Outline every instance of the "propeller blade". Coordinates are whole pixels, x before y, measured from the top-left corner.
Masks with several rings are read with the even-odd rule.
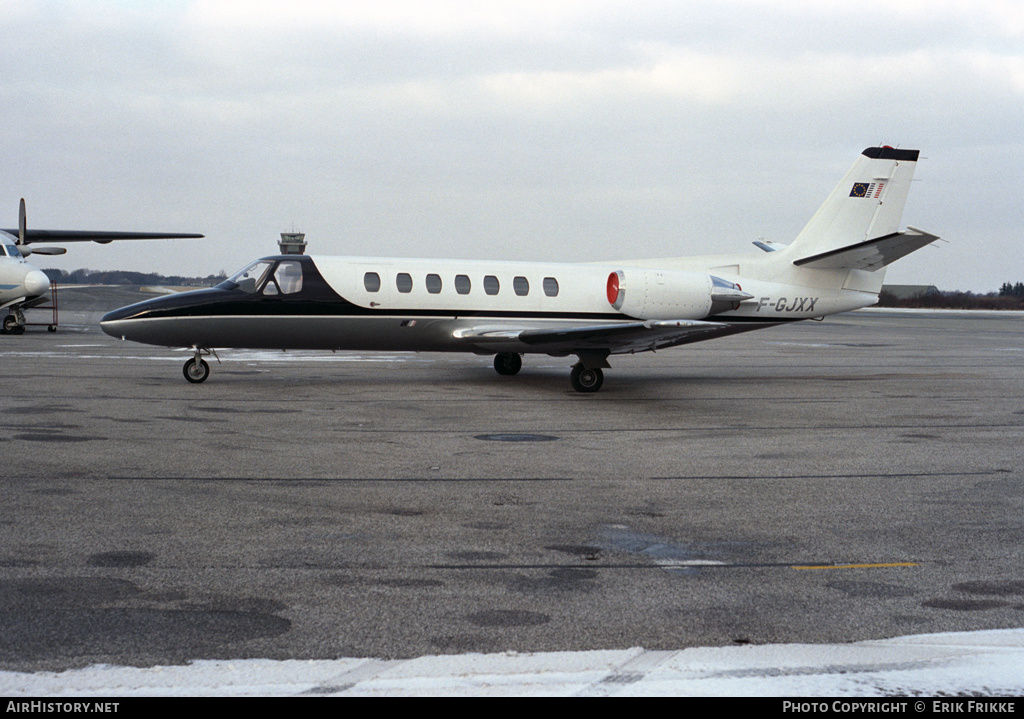
[[[18,242],[19,245],[25,245],[25,240],[27,223],[26,216],[26,207],[24,198],[21,197],[19,209],[19,219]]]

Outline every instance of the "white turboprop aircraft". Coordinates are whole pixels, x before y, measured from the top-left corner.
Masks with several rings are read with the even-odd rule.
[[[512,376],[520,370],[524,353],[579,357],[571,372],[571,385],[581,393],[599,390],[609,355],[654,350],[866,307],[877,303],[885,266],[939,238],[917,229],[898,229],[919,152],[885,147],[867,148],[792,244],[756,243],[763,252],[733,255],[575,264],[281,255],[259,259],[216,287],[153,299],[109,312],[100,325],[110,335],[145,343],[193,350],[183,369],[186,380],[196,383],[207,379],[210,367],[202,357],[222,348],[412,351],[460,351],[493,356],[497,373]]]
[[[146,233],[124,232],[43,230],[29,230],[26,226],[25,200],[21,199],[19,211],[19,229],[0,230],[0,310],[8,310],[2,322],[2,333],[19,334],[25,330],[25,316],[23,310],[46,302],[51,288],[50,280],[44,273],[25,260],[30,254],[45,255],[59,255],[67,253],[63,247],[29,247],[34,242],[57,242],[62,243],[91,241],[103,244],[116,240],[160,239],[183,238],[202,238],[199,234]],[[57,329],[51,324],[51,330]]]

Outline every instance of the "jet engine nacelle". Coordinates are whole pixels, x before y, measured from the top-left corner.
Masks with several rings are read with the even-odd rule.
[[[641,319],[701,319],[711,315],[737,308],[740,302],[753,296],[742,291],[739,285],[708,274],[694,272],[637,268],[630,268],[610,273],[607,280],[607,299],[613,308],[627,315]]]

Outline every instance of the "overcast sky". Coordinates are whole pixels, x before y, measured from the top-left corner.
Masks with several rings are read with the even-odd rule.
[[[838,0],[562,1],[260,1],[4,0],[0,17],[3,163],[0,227],[16,227],[18,198],[26,197],[30,225],[38,228],[201,232],[206,240],[71,246],[64,257],[33,258],[42,267],[140,270],[189,275],[232,272],[259,256],[274,254],[281,231],[304,230],[312,253],[580,261],[747,251],[758,238],[790,242],[865,147],[886,144],[922,151],[903,221],[948,239],[891,265],[886,281],[985,291],[1024,277],[1024,4],[1016,0]]]

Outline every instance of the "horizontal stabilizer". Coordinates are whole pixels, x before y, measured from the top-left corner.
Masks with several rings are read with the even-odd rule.
[[[937,240],[939,237],[914,228],[908,228],[908,232],[898,232],[855,244],[802,258],[794,261],[794,265],[815,269],[842,270],[877,270]]]

